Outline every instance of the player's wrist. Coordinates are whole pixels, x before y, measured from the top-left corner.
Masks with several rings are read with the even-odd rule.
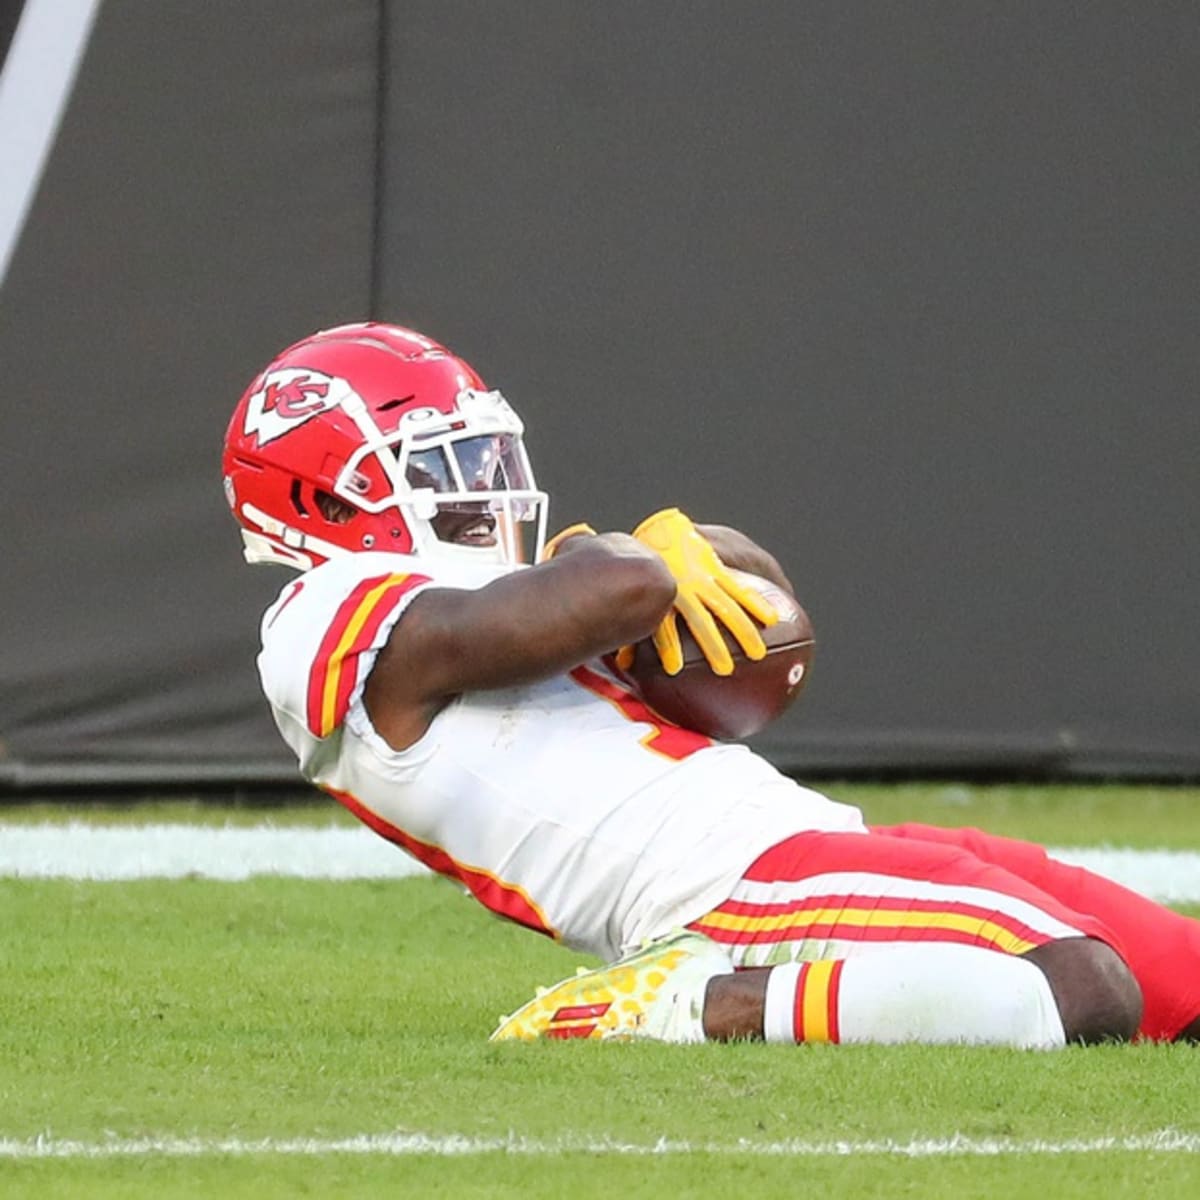
[[[584,537],[596,537],[596,532],[591,526],[584,522],[578,522],[560,531],[547,541],[542,552],[541,561],[548,561],[563,548],[564,544],[575,538]]]

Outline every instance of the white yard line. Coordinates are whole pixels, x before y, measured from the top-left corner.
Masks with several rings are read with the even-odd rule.
[[[424,868],[363,827],[296,828],[276,827],[207,827],[179,823],[136,826],[104,826],[73,823],[0,824],[0,877],[51,878],[106,881],[194,877],[222,880],[240,880],[263,875],[318,879],[398,878],[426,873]],[[1200,902],[1200,852],[1076,847],[1051,851],[1064,860],[1087,867],[1157,899],[1175,903]]]
[[[785,1158],[870,1156],[908,1158],[1042,1156],[1123,1152],[1200,1154],[1200,1134],[1166,1129],[1145,1134],[1056,1141],[954,1136],[947,1138],[853,1141],[756,1141],[704,1142],[663,1138],[653,1142],[625,1142],[604,1138],[566,1136],[555,1140],[518,1137],[483,1138],[457,1134],[438,1135],[404,1132],[359,1135],[342,1138],[191,1138],[155,1137],[77,1141],[44,1136],[26,1140],[0,1139],[0,1160],[133,1158],[156,1157],[184,1158],[264,1155],[301,1157],[330,1155],[413,1156],[453,1157],[500,1154],[536,1157],[576,1153],[613,1156],[748,1155]]]

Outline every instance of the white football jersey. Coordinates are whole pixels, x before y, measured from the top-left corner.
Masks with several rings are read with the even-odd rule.
[[[861,813],[792,782],[743,745],[718,743],[658,720],[599,659],[536,684],[465,694],[440,712],[422,739],[404,751],[392,750],[374,730],[362,701],[363,686],[379,651],[412,598],[429,586],[479,588],[510,568],[446,565],[394,554],[360,553],[329,561],[290,582],[263,617],[259,672],[277,724],[298,757],[302,772],[384,836],[435,870],[458,880],[492,911],[607,959],[699,917],[725,899],[750,863],[769,846],[804,830],[862,831]]]

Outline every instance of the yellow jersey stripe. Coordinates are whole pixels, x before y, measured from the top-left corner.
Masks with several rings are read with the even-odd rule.
[[[321,718],[321,735],[326,737],[337,725],[337,697],[345,657],[354,647],[357,638],[375,606],[387,591],[407,578],[407,574],[395,574],[386,578],[367,593],[349,620],[336,647],[328,660],[322,697]]]

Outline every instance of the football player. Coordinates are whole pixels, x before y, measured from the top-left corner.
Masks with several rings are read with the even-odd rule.
[[[719,743],[662,721],[628,688],[611,652],[652,635],[668,669],[678,669],[677,615],[683,615],[716,671],[730,669],[719,621],[752,657],[764,653],[759,628],[772,613],[728,572],[737,567],[789,584],[773,557],[736,530],[694,524],[674,508],[652,515],[630,535],[575,526],[546,541],[547,496],[536,487],[517,414],[463,359],[413,330],[369,322],[322,331],[284,350],[250,383],[228,426],[223,465],[227,499],[243,532],[246,559],[298,569],[262,619],[259,673],[276,722],[306,776],[378,833],[431,868],[460,882],[490,911],[612,963],[546,990],[501,1024],[493,1037],[646,1037],[678,1042],[751,1037],[784,1042],[961,1042],[1056,1048],[1070,1041],[1179,1036],[1200,1013],[1197,925],[1106,881],[1051,860],[1037,847],[966,831],[866,828],[859,811],[792,782],[743,745]]]

